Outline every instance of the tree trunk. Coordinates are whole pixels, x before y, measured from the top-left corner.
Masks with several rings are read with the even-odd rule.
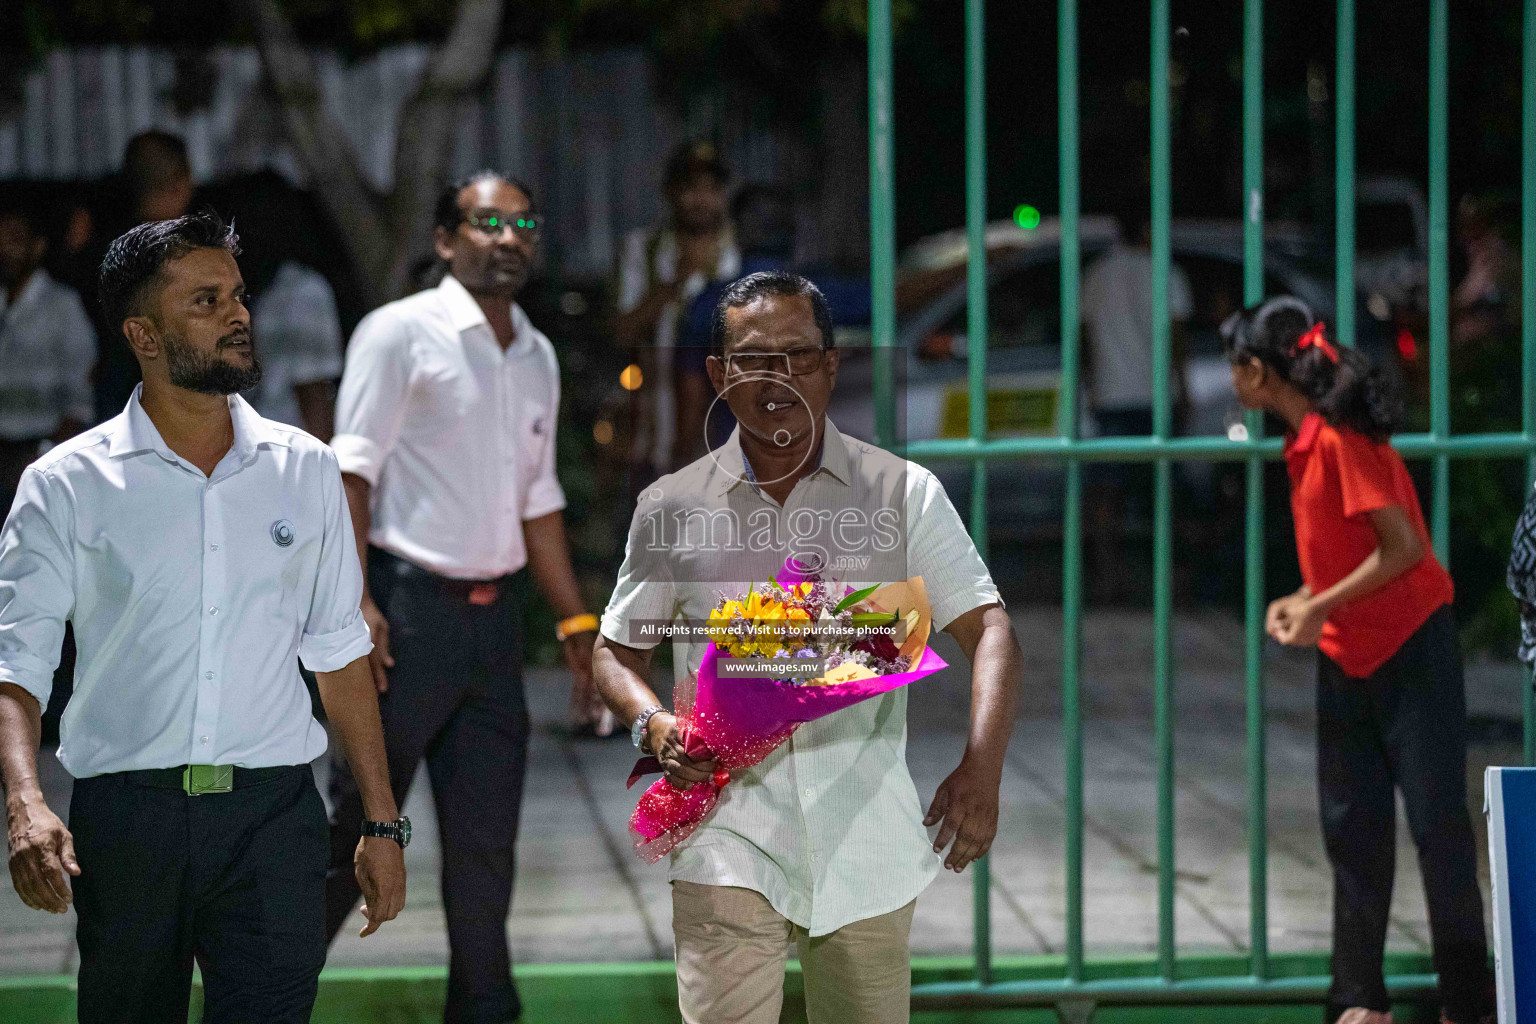
[[[454,22],[445,43],[434,52],[413,94],[403,105],[399,116],[392,190],[382,195],[368,183],[343,130],[323,107],[315,64],[274,0],[234,0],[255,27],[263,66],[282,111],[284,128],[319,197],[337,223],[347,225],[341,240],[358,268],[370,307],[402,295],[409,286],[409,262],[430,237],[432,205],[447,176],[454,114],[460,101],[474,93],[489,72],[503,18],[503,0],[459,0]]]

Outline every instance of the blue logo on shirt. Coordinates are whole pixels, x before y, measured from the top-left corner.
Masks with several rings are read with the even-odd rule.
[[[288,547],[293,543],[295,536],[293,523],[285,519],[280,519],[272,523],[270,530],[270,535],[274,543],[281,547]]]

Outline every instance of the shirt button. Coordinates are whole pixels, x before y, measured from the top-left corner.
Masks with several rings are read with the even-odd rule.
[[[219,545],[216,543],[212,543],[214,544],[210,544],[210,549],[216,551],[219,549]]]
[[[814,790],[810,788],[803,789],[803,795],[806,799],[810,799],[814,797]]]
[[[199,736],[199,743],[205,745],[209,742],[209,738],[207,735]]]
[[[210,680],[214,679],[214,673],[210,671],[205,673],[205,679]]]
[[[217,615],[219,610],[217,607],[210,607],[209,612],[210,615]]]

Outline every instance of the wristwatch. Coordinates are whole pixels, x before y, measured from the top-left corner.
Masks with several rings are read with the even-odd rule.
[[[365,837],[375,837],[393,839],[404,849],[409,845],[412,833],[412,827],[409,818],[402,814],[398,819],[392,822],[380,822],[363,820],[360,834]]]
[[[651,705],[644,709],[633,723],[631,730],[632,742],[637,749],[641,749],[645,739],[646,728],[650,719],[657,713],[665,711],[661,705]]]

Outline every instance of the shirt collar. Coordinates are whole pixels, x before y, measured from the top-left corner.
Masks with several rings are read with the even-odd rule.
[[[747,480],[750,475],[740,444],[740,426],[738,425],[724,444],[712,454],[720,471],[713,492],[715,497],[723,496],[740,484],[756,485]],[[809,476],[824,472],[846,486],[851,482],[851,469],[847,448],[840,433],[830,419],[823,416],[823,434],[819,465]]]
[[[143,384],[139,383],[135,388],[109,439],[109,456],[113,458],[153,450],[167,461],[178,462],[178,458],[169,447],[141,404]],[[286,433],[276,430],[271,422],[264,419],[239,395],[231,395],[228,399],[234,435],[232,449],[242,462],[252,456],[262,444],[291,447],[291,438]]]
[[[1315,443],[1319,433],[1324,424],[1324,418],[1319,414],[1314,412],[1308,414],[1303,420],[1296,432],[1288,437],[1285,446],[1284,451],[1287,456],[1294,454],[1303,455],[1310,451]]]
[[[437,289],[438,294],[448,314],[451,325],[461,334],[476,327],[490,327],[478,302],[451,273],[444,276]],[[515,339],[507,352],[519,351],[528,345],[532,326],[525,313],[517,303],[510,305]]]

